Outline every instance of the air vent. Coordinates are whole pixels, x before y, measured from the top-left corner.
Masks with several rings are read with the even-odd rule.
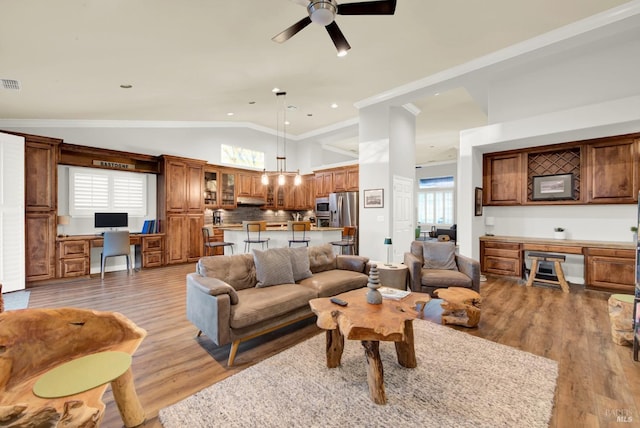
[[[8,90],[18,90],[18,92],[21,88],[20,82],[18,80],[8,79],[0,79],[0,80],[2,84],[2,88]]]

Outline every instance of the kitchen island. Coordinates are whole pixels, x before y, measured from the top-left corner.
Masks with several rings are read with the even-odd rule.
[[[330,227],[312,227],[311,230],[306,231],[306,237],[310,239],[309,246],[316,246],[335,241],[339,241],[342,236],[342,228]],[[266,230],[260,232],[261,238],[270,238],[268,246],[270,248],[289,247],[289,241],[292,237],[292,230],[287,230],[286,226],[267,226]],[[241,225],[225,226],[219,228],[224,232],[224,241],[235,243],[236,253],[244,252],[245,244],[244,242],[247,238],[247,231],[243,229]],[[261,249],[261,244],[252,244],[251,249]],[[299,246],[303,244],[294,244],[294,246]],[[265,243],[265,249],[267,248]]]

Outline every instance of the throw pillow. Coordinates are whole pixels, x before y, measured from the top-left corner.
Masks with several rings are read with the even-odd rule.
[[[254,249],[253,252],[256,271],[257,282],[256,287],[265,287],[273,285],[286,284],[290,284],[294,283],[293,273],[290,255],[287,248],[279,248],[262,251]]]
[[[298,281],[312,276],[312,272],[310,271],[310,267],[309,256],[307,247],[298,247],[289,249],[292,266],[293,274],[294,281]]]
[[[308,247],[311,273],[316,273],[336,269],[337,265],[336,260],[336,256],[333,252],[333,247],[330,243],[317,246]]]
[[[431,269],[458,270],[455,259],[455,244],[450,241],[448,242],[423,242],[423,253],[424,263],[423,267],[426,269]]]

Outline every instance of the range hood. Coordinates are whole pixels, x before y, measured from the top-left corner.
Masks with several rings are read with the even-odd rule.
[[[238,206],[264,206],[266,203],[265,199],[257,197],[237,197],[236,201]]]

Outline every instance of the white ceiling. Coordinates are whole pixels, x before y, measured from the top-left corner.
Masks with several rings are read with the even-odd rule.
[[[287,111],[288,133],[295,137],[358,119],[355,103],[622,4],[625,0],[399,0],[394,16],[338,16],[336,21],[352,47],[347,57],[339,58],[324,28],[312,24],[283,44],[274,43],[270,38],[307,15],[299,0],[191,0],[178,2],[174,0],[66,0],[60,3],[47,0],[2,1],[0,20],[0,79],[20,80],[21,91],[0,90],[0,119],[144,120],[159,121],[234,121],[275,128],[278,102],[270,90],[276,86],[287,92],[287,104],[298,108]],[[456,158],[459,130],[487,124],[486,114],[464,89],[456,89],[412,101],[418,107],[416,157],[417,164]],[[357,137],[352,136],[327,143],[346,150],[357,151]],[[131,84],[132,89],[121,89],[120,84]]]

